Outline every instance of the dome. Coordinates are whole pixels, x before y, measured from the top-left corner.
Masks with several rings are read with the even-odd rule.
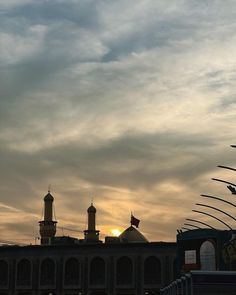
[[[96,209],[93,205],[93,203],[91,203],[91,205],[87,210],[88,213],[96,213]]]
[[[121,242],[132,243],[147,243],[148,241],[144,236],[142,233],[140,233],[137,229],[132,226],[129,227],[121,233],[119,237]]]
[[[50,192],[50,190],[47,195],[44,197],[44,201],[53,201],[54,199]]]

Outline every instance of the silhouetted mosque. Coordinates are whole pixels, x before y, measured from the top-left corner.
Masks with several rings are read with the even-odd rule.
[[[159,294],[159,289],[175,278],[176,243],[166,242],[149,242],[141,232],[131,224],[119,237],[106,237],[103,243],[99,238],[99,232],[96,228],[96,209],[92,203],[88,210],[88,225],[84,233],[84,239],[78,239],[70,237],[56,237],[57,221],[53,220],[53,197],[49,191],[44,198],[44,219],[39,222],[41,241],[41,245],[17,246],[0,246],[0,295],[80,295],[84,294],[103,295],[121,294],[125,295]]]

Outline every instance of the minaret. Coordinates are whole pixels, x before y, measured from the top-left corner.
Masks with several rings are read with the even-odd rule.
[[[40,231],[41,240],[41,244],[50,244],[50,242],[51,238],[55,236],[56,232],[56,225],[57,221],[53,221],[53,203],[54,199],[49,190],[47,195],[44,198],[44,219],[43,221],[39,221]]]
[[[88,229],[84,231],[84,238],[86,242],[98,242],[99,240],[99,232],[100,231],[96,230],[96,209],[93,205],[93,203],[91,203],[91,206],[87,209],[88,217]]]

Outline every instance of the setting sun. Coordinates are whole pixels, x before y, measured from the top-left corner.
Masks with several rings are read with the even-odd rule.
[[[111,229],[111,231],[113,235],[118,237],[122,232],[118,229]]]

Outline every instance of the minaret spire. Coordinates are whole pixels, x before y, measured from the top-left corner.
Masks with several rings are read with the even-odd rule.
[[[88,229],[84,231],[84,237],[86,242],[98,242],[99,240],[99,232],[100,231],[96,230],[96,209],[93,204],[92,199],[90,207],[87,209],[88,217]]]
[[[53,221],[53,203],[54,199],[50,192],[50,186],[48,189],[48,193],[44,198],[44,219],[43,221],[39,221],[40,230],[41,240],[41,244],[50,244],[50,242],[51,238],[55,236],[56,232],[56,225],[57,221]]]

